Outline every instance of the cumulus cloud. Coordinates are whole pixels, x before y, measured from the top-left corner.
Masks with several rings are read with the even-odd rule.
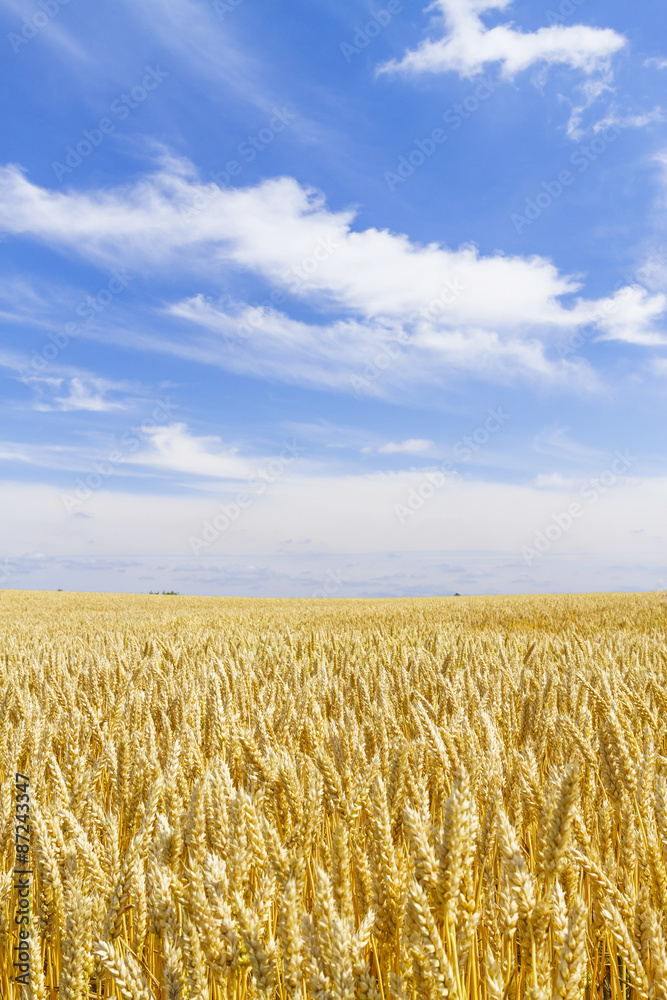
[[[34,186],[16,166],[0,168],[0,229],[81,254],[103,266],[124,264],[142,268],[218,269],[223,262],[253,271],[296,298],[323,297],[335,305],[372,317],[391,315],[407,318],[421,309],[447,313],[456,322],[462,316],[476,324],[559,323],[566,317],[557,297],[576,290],[577,283],[561,275],[549,261],[536,257],[480,256],[472,245],[452,250],[437,244],[418,245],[404,235],[374,228],[354,230],[354,211],[328,211],[322,194],[285,177],[245,188],[225,189],[198,181],[190,164],[172,161],[127,189],[61,193]]]
[[[613,30],[588,27],[580,24],[566,25],[558,23],[540,28],[533,32],[525,32],[513,27],[511,22],[488,29],[483,24],[481,15],[510,7],[512,0],[436,0],[432,7],[438,11],[444,27],[444,35],[434,40],[426,40],[415,50],[409,52],[399,61],[394,60],[381,67],[380,72],[442,73],[452,71],[463,77],[472,77],[490,64],[500,64],[501,75],[508,79],[536,64],[563,64],[588,74],[594,73],[607,64],[611,56],[624,46],[626,40]]]
[[[159,469],[218,479],[241,480],[248,477],[255,468],[251,461],[240,456],[237,448],[226,446],[218,436],[197,436],[190,433],[186,425],[181,422],[147,429],[146,434],[149,439],[149,447],[129,460],[134,463]]]
[[[612,297],[601,300],[600,307],[606,315],[598,322],[601,332],[597,338],[601,340],[615,340],[644,346],[667,345],[667,334],[664,330],[664,321],[660,325],[662,329],[656,327],[667,306],[667,297],[663,294],[652,295],[644,288],[637,285],[621,289]]]
[[[230,276],[242,269],[264,280],[271,292],[260,307],[199,293],[164,306],[166,315],[190,327],[192,338],[157,338],[152,346],[219,364],[237,372],[339,388],[364,384],[370,393],[388,393],[399,384],[446,383],[450,375],[465,372],[487,379],[587,377],[585,365],[565,366],[548,353],[564,334],[587,322],[598,304],[582,299],[568,306],[565,298],[580,291],[580,282],[559,272],[552,262],[539,256],[483,255],[471,244],[454,249],[435,243],[422,246],[403,234],[377,228],[355,229],[355,212],[329,210],[322,194],[287,177],[269,180],[251,187],[226,189],[200,181],[191,163],[169,158],[154,172],[131,185],[113,190],[56,192],[32,184],[16,166],[0,168],[0,229],[79,255],[102,266],[128,266],[146,275],[178,273],[210,285],[220,281],[221,267]],[[630,310],[638,337],[666,305],[660,296],[645,296]],[[305,301],[312,319],[293,318],[291,311]],[[602,329],[618,333],[622,323],[613,321]]]

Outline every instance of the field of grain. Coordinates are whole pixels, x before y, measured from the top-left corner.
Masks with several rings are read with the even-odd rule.
[[[433,998],[658,1000],[667,997],[667,610],[661,595],[433,599],[386,601],[275,601],[3,592],[0,602],[0,997],[75,1000],[93,996],[170,1000],[264,997],[328,1000]],[[17,803],[28,796],[29,851],[17,836]],[[29,859],[29,919],[15,873]],[[29,964],[28,989],[14,982]]]

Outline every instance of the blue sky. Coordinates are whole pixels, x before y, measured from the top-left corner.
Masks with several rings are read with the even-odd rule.
[[[0,0],[2,147],[0,155],[0,496],[0,587],[335,597],[667,589],[665,398],[667,379],[666,111],[667,17],[658,2],[461,0],[268,4],[262,0],[147,0],[143,4]]]

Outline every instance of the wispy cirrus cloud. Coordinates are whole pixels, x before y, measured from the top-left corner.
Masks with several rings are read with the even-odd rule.
[[[22,363],[18,358],[5,366],[18,372],[16,378],[33,392],[32,409],[44,412],[54,411],[69,412],[92,412],[103,413],[118,412],[135,409],[141,399],[139,388],[128,382],[120,382],[62,366],[54,366],[53,373],[44,375],[34,374],[24,375]]]
[[[102,378],[89,378],[73,377],[62,388],[66,391],[61,395],[55,395],[54,401],[58,408],[65,411],[87,410],[97,412],[107,412],[113,410],[121,410],[126,408],[126,403],[109,398],[109,393],[124,387]]]
[[[657,106],[649,111],[623,114],[617,108],[612,108],[608,114],[593,125],[593,132],[597,134],[603,131],[610,126],[618,126],[623,129],[628,128],[642,128],[650,124],[657,122],[661,122],[665,120],[665,114],[662,108]]]

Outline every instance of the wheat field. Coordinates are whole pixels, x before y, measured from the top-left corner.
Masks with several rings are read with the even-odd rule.
[[[4,998],[215,1000],[250,997],[324,1000],[441,998],[501,1000],[650,1000],[667,997],[667,613],[661,594],[355,601],[278,601],[6,592],[0,592],[0,995]],[[16,836],[16,801],[28,799],[29,856]],[[29,897],[17,890],[17,867],[30,860]],[[15,981],[29,964],[28,986]]]

